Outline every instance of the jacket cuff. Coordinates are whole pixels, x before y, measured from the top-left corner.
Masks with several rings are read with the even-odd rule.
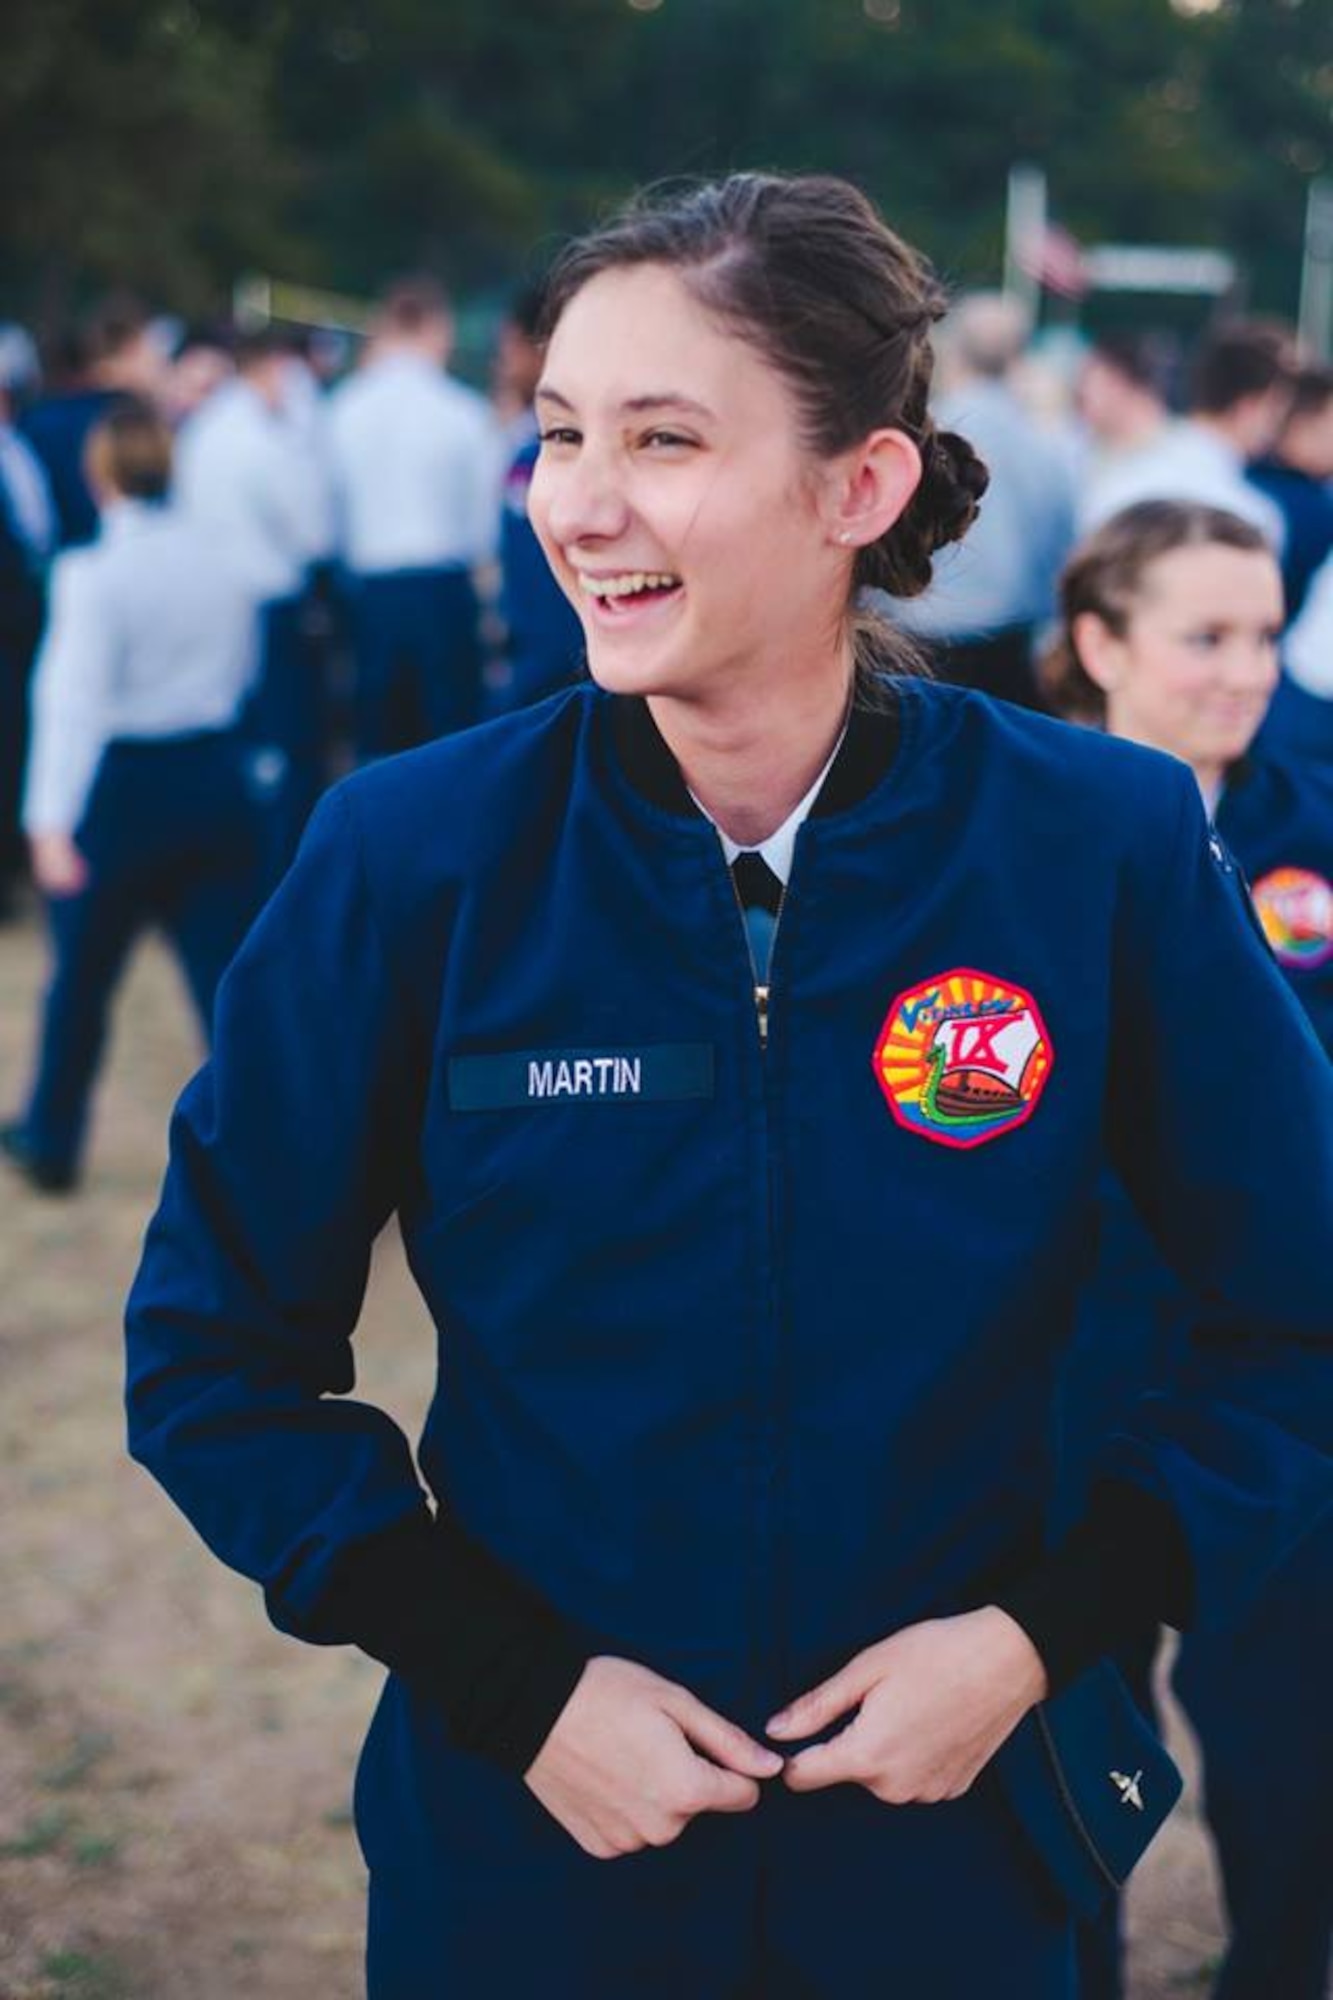
[[[445,1515],[434,1519],[424,1510],[352,1546],[339,1565],[327,1614],[362,1650],[383,1663],[440,1708],[455,1744],[519,1776],[530,1767],[598,1645]]]
[[[1170,1507],[1159,1496],[1128,1481],[1106,1479],[1093,1488],[1087,1513],[1063,1543],[1026,1577],[994,1594],[992,1601],[1014,1618],[1031,1639],[1045,1666],[1052,1694],[1057,1693],[1101,1656],[1115,1653],[1145,1627],[1164,1622],[1180,1628],[1187,1626],[1192,1612],[1193,1570],[1186,1539]]]

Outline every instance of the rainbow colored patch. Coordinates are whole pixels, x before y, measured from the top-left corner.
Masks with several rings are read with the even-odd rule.
[[[1313,969],[1333,956],[1333,888],[1325,878],[1311,870],[1287,866],[1271,870],[1255,884],[1252,892],[1256,913],[1275,956],[1282,965],[1296,969]]]
[[[895,1120],[906,1129],[945,1146],[971,1149],[1023,1124],[1034,1112],[1053,1065],[1053,1045],[1034,998],[1023,988],[968,968],[958,968],[926,980],[896,997],[874,1048],[873,1067]]]

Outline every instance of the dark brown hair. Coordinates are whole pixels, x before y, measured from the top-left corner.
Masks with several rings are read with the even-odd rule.
[[[153,408],[142,400],[126,398],[115,405],[90,431],[84,453],[85,469],[94,486],[111,489],[124,498],[155,502],[164,501],[170,486],[172,466],[172,433]]]
[[[1295,377],[1292,386],[1292,402],[1285,421],[1284,430],[1297,421],[1320,413],[1333,398],[1333,367],[1325,363],[1309,363],[1302,367]]]
[[[851,594],[870,587],[901,598],[920,594],[931,581],[933,553],[967,532],[989,479],[986,469],[963,437],[936,430],[927,410],[933,363],[930,330],[945,312],[947,300],[928,263],[891,231],[862,192],[839,178],[744,173],[716,182],[651,188],[608,224],[565,248],[550,273],[542,330],[547,338],[567,305],[589,280],[610,269],[657,264],[677,271],[693,295],[718,322],[752,345],[793,389],[807,446],[817,457],[834,457],[882,426],[901,428],[922,453],[923,479],[905,511],[881,539],[857,552]],[[902,668],[915,662],[905,641],[862,611],[855,620],[859,665]]]
[[[449,297],[443,286],[430,275],[421,274],[397,279],[383,295],[378,308],[378,321],[381,326],[397,335],[414,336],[450,317],[451,309]]]
[[[1039,680],[1055,712],[1068,720],[1105,726],[1106,695],[1081,664],[1073,634],[1076,619],[1094,613],[1115,636],[1123,636],[1144,588],[1146,574],[1154,563],[1182,548],[1218,546],[1243,552],[1272,555],[1262,531],[1228,511],[1198,503],[1151,501],[1128,507],[1108,520],[1077,547],[1064,568],[1060,582],[1059,628],[1039,663]]]
[[[1200,342],[1190,372],[1189,405],[1192,412],[1207,415],[1225,414],[1239,403],[1291,380],[1296,368],[1295,344],[1289,329],[1281,322],[1269,318],[1223,322]]]

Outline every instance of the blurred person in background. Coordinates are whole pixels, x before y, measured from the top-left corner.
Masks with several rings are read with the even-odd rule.
[[[1277,551],[1283,547],[1284,526],[1280,508],[1246,478],[1247,465],[1270,450],[1291,404],[1297,355],[1290,331],[1278,322],[1258,320],[1225,322],[1203,337],[1190,364],[1188,415],[1174,421],[1095,480],[1083,498],[1082,525],[1089,530],[1137,501],[1156,499],[1195,501],[1229,511],[1259,526]]]
[[[172,427],[181,427],[235,372],[232,332],[226,326],[204,323],[186,327],[178,342],[166,376],[161,402],[164,413]]]
[[[1248,467],[1248,478],[1279,507],[1283,517],[1282,569],[1288,621],[1297,619],[1315,574],[1333,550],[1333,366],[1323,364],[1303,366],[1293,380],[1290,404],[1270,451]]]
[[[380,304],[362,366],[332,394],[328,433],[340,522],[340,542],[355,648],[355,752],[362,763],[475,722],[481,694],[481,653],[475,568],[495,556],[503,459],[499,426],[484,399],[446,372],[455,337],[452,313],[444,291],[429,278],[411,278],[393,286]]]
[[[517,298],[502,326],[496,368],[496,404],[509,413],[505,432],[512,449],[503,485],[499,535],[500,607],[506,633],[505,662],[509,674],[502,705],[515,708],[542,698],[570,682],[580,670],[584,655],[583,631],[569,600],[556,582],[528,517],[528,493],[541,450],[532,398],[541,372],[543,350],[538,337],[544,291],[534,286]]]
[[[165,393],[169,368],[160,336],[142,303],[128,295],[116,294],[104,301],[87,316],[74,338],[75,372],[72,381],[56,384],[27,408],[21,421],[24,434],[45,468],[57,511],[60,548],[79,546],[93,539],[98,530],[98,507],[85,477],[85,447],[90,430],[120,400],[139,398],[160,405]]]
[[[235,375],[221,383],[183,426],[178,441],[177,498],[179,507],[196,521],[250,598],[258,621],[260,665],[245,724],[256,741],[277,752],[283,762],[280,861],[289,854],[326,779],[325,702],[318,657],[308,641],[308,593],[313,566],[328,555],[331,514],[326,463],[312,441],[309,416],[295,415],[290,406],[292,364],[288,340],[273,328],[238,334],[234,344]]]
[[[943,332],[951,362],[950,389],[937,403],[938,424],[970,438],[992,474],[978,521],[965,544],[942,559],[929,592],[910,606],[890,606],[892,615],[908,630],[931,642],[935,665],[943,677],[1030,707],[1038,702],[1031,657],[1035,630],[1052,609],[1054,581],[1073,535],[1073,482],[1066,452],[1034,422],[1010,379],[1025,347],[1031,327],[1023,308],[996,292],[966,296],[951,313]]]
[[[538,425],[533,405],[534,390],[540,377],[543,351],[539,335],[544,288],[539,282],[526,286],[513,297],[498,330],[492,373],[492,403],[502,431],[503,449],[508,459],[537,438]]]
[[[1076,408],[1086,434],[1088,448],[1078,483],[1075,509],[1081,525],[1092,496],[1101,480],[1115,475],[1123,461],[1160,439],[1171,419],[1166,391],[1167,357],[1160,341],[1149,335],[1114,335],[1098,340],[1080,366],[1075,391]]]
[[[1175,755],[1190,767],[1220,835],[1253,884],[1254,906],[1276,959],[1328,1054],[1333,1055],[1333,773],[1257,749],[1254,742],[1276,682],[1283,590],[1271,546],[1255,525],[1199,503],[1148,502],[1115,515],[1076,551],[1063,575],[1061,627],[1044,664],[1054,705],[1063,715]],[[1214,1991],[1220,2000],[1325,2000],[1333,1933],[1333,1534],[1326,1523],[1278,1572],[1239,1628],[1223,1637],[1183,1636],[1173,1682],[1201,1742],[1205,1809],[1220,1862],[1232,1943]],[[1121,1184],[1107,1176],[1094,1279],[1083,1300],[1067,1368],[1062,1433],[1066,1506],[1077,1514],[1097,1438],[1122,1421],[1146,1382],[1165,1380],[1185,1350],[1199,1307],[1161,1254]],[[1120,1992],[1119,1942],[1111,1923],[1083,1938],[1087,2000]],[[1148,1626],[1126,1664],[1141,1702],[1149,1708],[1157,1629]]]
[[[1328,555],[1309,581],[1299,614],[1284,633],[1281,652],[1283,671],[1263,733],[1263,741],[1280,753],[1333,766],[1333,554]]]
[[[19,406],[39,381],[36,348],[23,327],[0,324],[0,923],[12,913],[15,891],[26,873],[26,853],[19,813],[23,766],[26,754],[29,676],[44,617],[46,569],[54,552],[57,528],[53,502],[42,465],[14,424]]]
[[[44,1005],[34,1077],[22,1117],[0,1131],[0,1148],[31,1185],[53,1194],[70,1190],[78,1180],[90,1098],[103,1050],[109,1005],[131,947],[145,927],[162,926],[176,949],[206,1040],[217,982],[258,906],[264,809],[253,788],[237,716],[255,667],[253,608],[204,528],[168,506],[172,445],[165,421],[146,405],[121,401],[89,434],[86,470],[102,516],[97,541],[59,556],[53,569],[50,618],[34,672],[31,746],[23,808],[35,882],[46,898],[54,966]]]

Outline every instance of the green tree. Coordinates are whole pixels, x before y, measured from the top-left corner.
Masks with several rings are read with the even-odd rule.
[[[1294,309],[1306,185],[1333,161],[1333,8],[1318,0],[826,0],[390,0],[11,0],[0,92],[0,174],[26,197],[11,204],[4,237],[12,301],[65,298],[78,284],[129,278],[175,306],[195,304],[249,267],[363,293],[396,269],[429,265],[464,287],[496,287],[637,182],[760,164],[849,173],[958,281],[994,280],[1000,267],[1006,173],[1018,158],[1046,167],[1056,214],[1081,237],[1197,242],[1232,249],[1252,271],[1254,304]]]
[[[293,182],[267,89],[269,59],[262,38],[237,36],[224,6],[183,0],[10,0],[0,74],[0,184],[9,192],[3,240],[9,285],[41,319],[55,320],[91,288],[126,283],[184,309],[209,309],[237,267],[249,259],[290,262],[300,257],[300,243],[283,221]]]

